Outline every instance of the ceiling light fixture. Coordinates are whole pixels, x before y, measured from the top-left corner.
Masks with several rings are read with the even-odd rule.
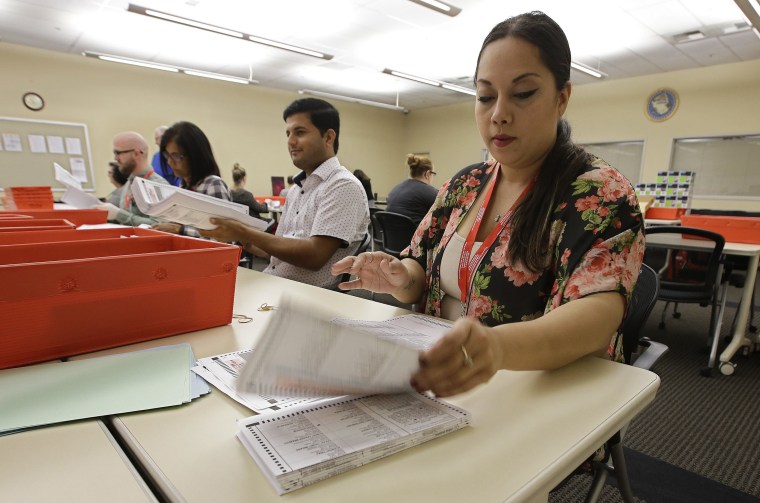
[[[322,52],[304,48],[289,44],[268,39],[213,25],[150,9],[130,3],[127,9],[130,12],[156,18],[186,26],[191,27],[248,41],[309,56],[327,60],[333,59],[333,56]]]
[[[600,79],[607,76],[606,74],[598,70],[594,69],[582,64],[574,62],[571,62],[571,67],[576,70],[584,73],[593,77]]]
[[[409,0],[412,2],[417,4],[431,9],[443,14],[453,17],[457,15],[461,12],[461,8],[459,8],[441,1],[435,0]]]
[[[427,78],[421,77],[387,68],[382,71],[383,73],[398,77],[429,85],[435,87],[443,88],[449,90],[465,94],[476,95],[476,91],[465,87],[459,86],[445,82]]]
[[[82,55],[106,61],[119,63],[159,70],[166,71],[219,80],[242,84],[259,84],[256,80],[209,72],[151,62],[98,53],[89,51],[84,51]]]
[[[737,5],[748,22],[752,27],[755,34],[760,38],[760,2],[757,0],[734,0]]]
[[[370,106],[376,107],[407,113],[410,111],[402,106],[367,100],[359,98],[341,95],[308,89],[301,89],[297,91],[300,94],[305,94],[355,103]]]

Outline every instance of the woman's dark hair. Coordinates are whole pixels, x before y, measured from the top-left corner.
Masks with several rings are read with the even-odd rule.
[[[429,171],[433,171],[433,166],[432,162],[429,158],[418,156],[414,154],[409,154],[407,157],[407,164],[410,170],[410,176],[414,178],[419,178],[426,174]]]
[[[237,163],[234,163],[232,171],[232,175],[233,181],[235,185],[239,184],[246,176],[246,172],[244,168]]]
[[[109,171],[113,179],[122,186],[126,184],[129,178],[129,175],[122,173],[119,167],[118,163],[111,161],[109,164]]]
[[[288,117],[300,113],[308,113],[311,121],[323,136],[331,128],[335,133],[335,138],[333,143],[334,153],[337,154],[339,145],[340,121],[339,113],[333,105],[326,101],[315,98],[305,98],[294,101],[283,111],[283,120],[287,120]]]
[[[549,247],[552,216],[571,183],[581,172],[589,160],[589,154],[571,141],[571,126],[561,117],[557,125],[557,135],[555,143],[540,168],[534,187],[518,205],[511,218],[512,229],[508,249],[512,263],[520,262],[533,272],[541,272],[547,267],[550,252]],[[536,47],[539,51],[541,61],[553,74],[557,91],[562,90],[569,81],[571,56],[569,44],[563,30],[553,19],[541,12],[530,12],[510,18],[496,25],[485,39],[481,48],[476,69],[475,80],[483,51],[490,43],[508,37],[520,38]]]
[[[174,124],[165,131],[161,139],[160,149],[162,166],[165,170],[168,164],[164,156],[168,143],[172,141],[181,149],[187,161],[190,173],[190,178],[189,182],[182,181],[182,188],[193,188],[206,177],[212,175],[220,176],[220,172],[211,147],[209,140],[199,127],[192,123],[186,121],[182,121]]]

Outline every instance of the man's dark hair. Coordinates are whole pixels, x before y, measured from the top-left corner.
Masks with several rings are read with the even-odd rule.
[[[284,122],[290,116],[300,113],[305,113],[309,114],[310,120],[323,136],[331,128],[335,133],[335,139],[333,145],[335,154],[337,154],[339,145],[340,119],[338,110],[331,104],[323,100],[315,98],[305,98],[294,101],[283,111],[283,118]]]

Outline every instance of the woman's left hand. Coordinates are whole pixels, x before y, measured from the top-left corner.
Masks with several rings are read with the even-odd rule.
[[[455,395],[469,390],[480,384],[487,382],[500,368],[501,357],[497,339],[489,334],[490,329],[469,318],[462,318],[457,321],[449,332],[443,337],[429,350],[420,354],[420,370],[412,376],[411,384],[418,392],[431,391],[437,396],[444,397]]]
[[[179,234],[181,229],[181,225],[176,223],[168,222],[160,222],[160,223],[153,224],[151,228],[155,230],[166,232],[174,234]]]

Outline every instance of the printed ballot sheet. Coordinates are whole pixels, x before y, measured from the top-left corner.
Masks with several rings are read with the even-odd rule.
[[[313,305],[296,307],[293,298],[283,297],[277,312],[271,319],[237,381],[238,391],[285,396],[322,396],[359,395],[371,393],[395,393],[412,391],[409,380],[418,367],[418,353],[429,347],[451,326],[446,322],[441,322],[422,316],[401,317],[383,322],[369,322],[334,318]]]

